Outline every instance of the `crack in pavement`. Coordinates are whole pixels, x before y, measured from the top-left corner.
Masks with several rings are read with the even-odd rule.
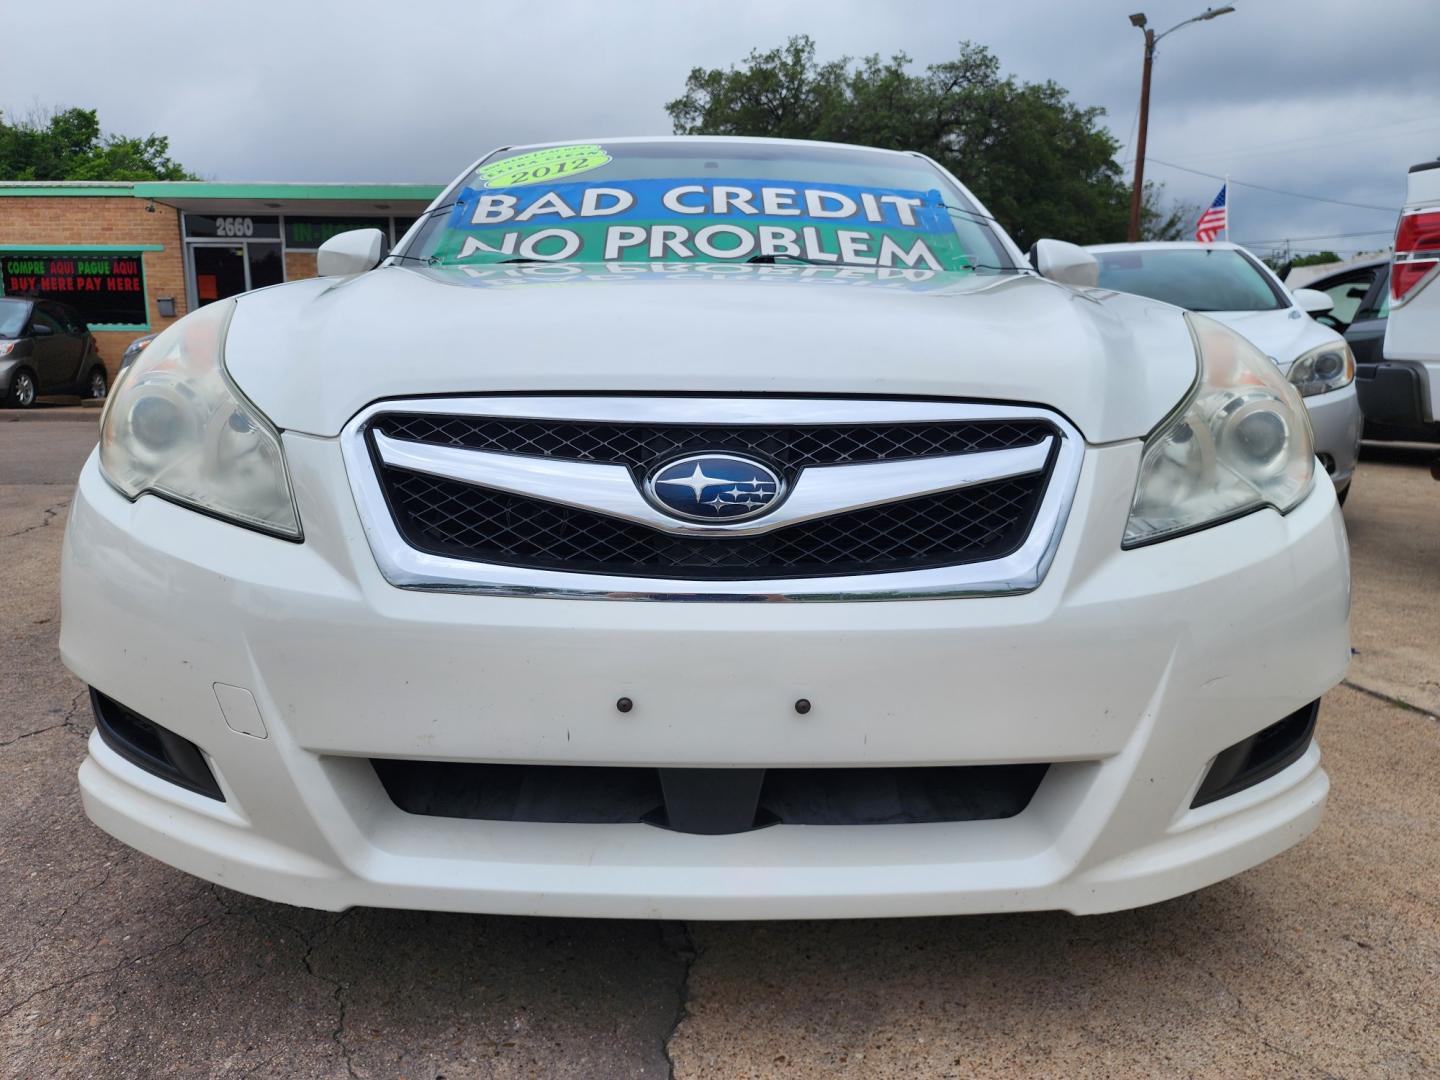
[[[23,740],[43,734],[47,732],[67,727],[69,720],[63,720],[54,724],[30,731],[25,732],[12,738],[0,742],[0,748],[14,744]]]
[[[114,973],[129,965],[134,965],[180,948],[193,936],[217,921],[217,917],[212,915],[190,928],[178,939],[148,952],[125,958],[110,966],[93,970],[42,987],[0,1012],[0,1020],[5,1020],[25,1005],[45,994],[64,989],[90,979]]]
[[[350,1049],[344,1037],[347,1022],[348,1006],[343,983],[319,972],[314,966],[312,958],[317,944],[318,934],[312,937],[301,934],[302,941],[306,942],[307,948],[301,959],[305,969],[310,976],[333,987],[333,995],[338,1012],[336,1025],[330,1035],[340,1052],[349,1076],[359,1079],[352,1060]],[[351,912],[347,911],[323,929],[322,933],[329,933]]]
[[[88,706],[90,699],[90,691],[88,685],[82,685],[81,689],[77,691],[70,704],[62,721],[62,726],[69,727],[78,735],[84,739],[88,740],[90,732],[86,730],[76,726],[77,713],[81,711],[83,704]]]
[[[52,522],[69,504],[68,499],[49,507],[43,508],[43,520],[37,524],[31,525],[12,532],[0,535],[0,539],[12,538],[48,527]]]
[[[61,720],[43,727],[22,733],[9,739],[0,742],[0,749],[26,739],[59,729],[68,729],[83,739],[88,739],[89,733],[75,726],[76,713],[79,709],[81,700],[88,697],[88,688],[84,688],[75,695]]]
[[[337,1009],[337,1023],[331,1034],[332,1041],[336,1044],[349,1076],[360,1080],[360,1074],[356,1071],[349,1046],[344,1037],[348,1021],[348,1004],[343,983],[320,972],[314,966],[313,957],[321,936],[331,932],[354,912],[353,907],[340,914],[314,934],[305,931],[270,914],[264,917],[274,925],[296,936],[305,948],[300,960],[306,974],[331,988]],[[238,913],[233,911],[220,895],[219,887],[212,884],[210,889],[225,913],[251,919],[258,924],[262,921],[262,916],[255,913]]]
[[[48,924],[40,928],[39,935],[28,950],[0,967],[0,976],[11,970],[18,970],[38,952],[40,948],[51,940],[50,936],[62,926],[69,913],[81,900],[105,887],[118,867],[128,861],[128,857],[131,853],[130,849],[121,849],[112,862],[108,863],[105,872],[100,880],[93,885],[82,889],[73,896],[60,911],[57,917]]]
[[[682,971],[677,990],[677,1000],[672,1022],[661,1040],[661,1050],[668,1067],[668,1080],[676,1080],[676,1066],[670,1047],[677,1035],[680,1027],[689,1014],[690,1002],[690,980],[693,968],[700,955],[700,951],[688,922],[662,923],[660,930],[662,944],[669,948],[682,963]]]
[[[1440,717],[1423,706],[1419,706],[1388,693],[1369,687],[1346,678],[1341,685],[1403,710],[1417,714],[1431,720],[1440,720]]]
[[[1215,985],[1233,1005],[1236,1018],[1256,1041],[1273,1052],[1293,1060],[1326,1080],[1341,1080],[1340,1076],[1330,1072],[1298,1052],[1274,1043],[1264,1029],[1258,1016],[1244,1001],[1228,982],[1182,948],[1173,938],[1170,942],[1171,952]]]
[[[302,940],[306,940],[307,949],[301,960],[305,969],[310,976],[333,987],[333,995],[338,1012],[336,1025],[331,1034],[345,1064],[348,1075],[359,1080],[359,1075],[356,1071],[352,1059],[350,1049],[343,1036],[347,1025],[348,1004],[345,998],[344,983],[321,973],[314,966],[312,959],[317,944],[313,938],[308,940],[302,934]],[[338,919],[325,928],[325,932],[332,930],[341,921]],[[349,912],[341,915],[342,920]]]

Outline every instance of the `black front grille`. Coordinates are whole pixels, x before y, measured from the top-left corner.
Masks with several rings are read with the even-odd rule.
[[[1041,475],[1001,481],[803,522],[760,535],[728,537],[682,537],[601,514],[382,465],[381,474],[397,527],[410,545],[430,553],[503,565],[628,576],[728,579],[829,576],[901,571],[995,559],[1014,551],[1024,540],[1045,482]]]
[[[1025,541],[1044,494],[1050,467],[1039,473],[801,522],[758,535],[685,537],[606,515],[382,464],[374,462],[396,526],[408,545],[432,554],[505,566],[608,575],[703,580],[753,580],[890,573],[992,560],[1011,554]],[[817,425],[706,425],[521,419],[399,412],[377,415],[369,429],[412,443],[627,466],[639,484],[651,469],[685,453],[711,451],[751,455],[766,461],[791,484],[805,467],[921,458],[1034,446],[1061,433],[1044,419]]]
[[[626,465],[640,473],[684,453],[714,450],[756,456],[773,463],[789,477],[805,466],[922,458],[1034,445],[1058,432],[1044,420],[983,420],[861,425],[691,425],[555,420],[535,420],[410,413],[387,413],[372,420],[372,428],[396,439],[477,450]]]

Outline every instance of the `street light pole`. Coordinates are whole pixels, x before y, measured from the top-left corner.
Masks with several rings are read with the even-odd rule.
[[[1155,43],[1156,39],[1154,30],[1143,27],[1144,15],[1131,16],[1132,22],[1137,18],[1142,22],[1135,24],[1144,30],[1145,42],[1141,95],[1139,110],[1137,140],[1135,147],[1134,175],[1127,241],[1133,243],[1138,241],[1143,186],[1151,79]]]
[[[1127,241],[1132,243],[1138,241],[1142,201],[1152,67],[1157,44],[1162,38],[1187,25],[1212,19],[1235,10],[1233,6],[1227,5],[1219,8],[1211,9],[1184,21],[1159,34],[1147,27],[1146,15],[1137,12],[1129,17],[1131,24],[1143,31],[1145,39],[1145,48],[1135,156],[1134,176]]]

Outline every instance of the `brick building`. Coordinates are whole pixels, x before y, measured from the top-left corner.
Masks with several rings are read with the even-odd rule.
[[[193,308],[249,289],[315,275],[315,251],[326,238],[350,228],[380,227],[394,243],[441,189],[436,185],[188,182],[0,182],[0,293],[44,296],[73,305],[90,326],[112,378],[124,349],[136,336],[162,329]]]

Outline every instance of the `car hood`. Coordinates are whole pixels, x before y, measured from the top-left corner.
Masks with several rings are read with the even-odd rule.
[[[1337,344],[1343,340],[1337,332],[1319,323],[1295,307],[1266,311],[1205,312],[1207,316],[1221,322],[1242,334],[1275,362],[1282,371],[1287,371],[1296,359],[1306,351],[1328,344]]]
[[[545,265],[450,270],[386,267],[349,279],[310,279],[249,293],[239,299],[226,342],[225,365],[240,388],[279,428],[332,437],[365,405],[386,397],[497,392],[673,392],[896,395],[1041,403],[1067,416],[1092,443],[1144,436],[1170,411],[1195,380],[1193,343],[1179,309],[1128,295],[1064,287],[1034,276],[706,264],[663,267]]]

